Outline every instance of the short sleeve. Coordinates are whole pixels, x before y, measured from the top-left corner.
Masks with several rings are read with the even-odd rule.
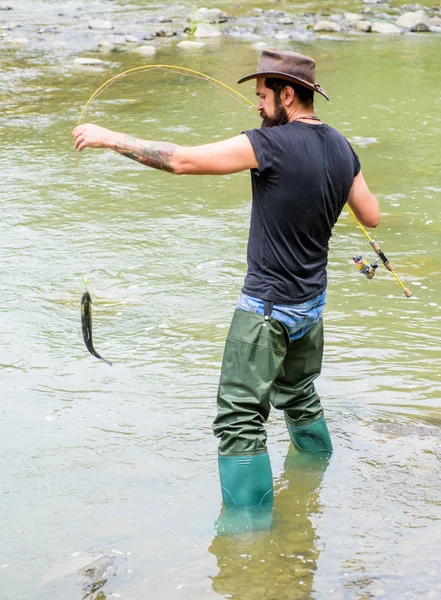
[[[350,147],[353,158],[354,164],[354,178],[358,175],[361,169],[361,164],[358,156],[355,152],[350,143],[348,142],[349,147]]]
[[[258,169],[254,170],[260,174],[272,166],[272,161],[273,153],[271,150],[271,137],[265,129],[255,129],[242,132],[249,138],[254,151],[258,165]]]

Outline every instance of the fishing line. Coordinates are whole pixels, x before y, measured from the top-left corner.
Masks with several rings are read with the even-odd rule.
[[[216,87],[229,94],[229,96],[244,102],[250,106],[256,108],[255,104],[243,95],[233,88],[222,82],[204,73],[188,68],[175,65],[159,64],[155,65],[145,65],[132,68],[117,74],[106,81],[93,93],[84,106],[80,114],[77,125],[81,125],[84,117],[91,102],[95,99],[111,85],[119,79],[145,71],[160,70],[182,74],[212,83]],[[371,246],[388,271],[390,271],[401,287],[406,297],[411,297],[412,293],[404,285],[396,273],[392,265],[376,242],[371,237],[364,227],[359,221],[351,208],[346,203],[345,207],[363,233],[367,238]],[[372,278],[376,267],[376,263],[369,265],[365,268],[363,262],[366,262],[363,257],[353,257],[358,267],[368,278]],[[356,259],[360,259],[359,263]]]

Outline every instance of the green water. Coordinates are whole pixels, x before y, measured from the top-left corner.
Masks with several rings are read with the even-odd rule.
[[[374,235],[414,297],[406,300],[393,276],[380,266],[372,282],[358,274],[351,257],[362,253],[373,259],[368,242],[347,213],[342,214],[331,243],[324,369],[318,384],[336,451],[328,469],[288,453],[289,439],[281,414],[272,414],[268,425],[270,454],[276,483],[275,526],[269,534],[236,540],[216,537],[214,527],[220,508],[215,442],[211,430],[223,343],[244,275],[250,196],[249,174],[203,178],[177,177],[144,168],[110,152],[91,151],[75,154],[70,134],[88,97],[115,73],[150,61],[132,54],[112,54],[104,70],[73,70],[62,44],[52,52],[2,48],[0,97],[2,198],[2,237],[0,366],[2,371],[0,545],[0,600],[96,599],[165,600],[222,597],[240,600],[428,599],[441,597],[441,484],[440,285],[439,244],[441,105],[439,90],[440,35],[393,37],[366,36],[342,40],[320,39],[311,44],[287,43],[283,47],[313,55],[317,60],[317,78],[332,100],[317,99],[316,109],[321,118],[353,139],[367,180],[381,201],[382,221]],[[164,139],[191,145],[227,137],[260,124],[256,113],[241,102],[201,80],[155,71],[121,79],[90,104],[86,120],[151,139]],[[171,40],[150,62],[176,64],[208,73],[230,85],[254,68],[259,54],[246,43],[228,39],[184,55]],[[88,355],[81,337],[79,305],[85,273],[94,302],[95,347],[115,365],[109,367]],[[102,555],[115,556],[115,571],[101,589],[88,588],[80,569]],[[239,89],[253,100],[251,82]],[[376,138],[360,145],[358,138]]]

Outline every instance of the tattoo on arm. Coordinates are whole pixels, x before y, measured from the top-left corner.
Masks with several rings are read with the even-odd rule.
[[[125,136],[123,142],[116,142],[114,146],[114,150],[123,155],[129,158],[152,168],[163,170],[174,174],[174,169],[171,164],[172,159],[176,148],[175,144],[164,142],[149,142],[138,139],[132,136]]]

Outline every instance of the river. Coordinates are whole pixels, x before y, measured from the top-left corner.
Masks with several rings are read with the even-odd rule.
[[[319,37],[313,43],[279,42],[275,46],[313,55],[317,61],[317,78],[332,100],[316,99],[317,114],[353,141],[366,178],[381,202],[382,218],[374,236],[414,296],[406,298],[392,275],[380,266],[371,282],[358,273],[351,257],[361,253],[374,260],[368,241],[345,210],[331,240],[324,368],[318,383],[336,452],[327,468],[298,461],[291,451],[282,415],[273,413],[268,423],[269,447],[275,479],[275,525],[268,534],[237,539],[216,536],[215,523],[221,506],[216,457],[217,445],[211,431],[223,344],[246,269],[245,255],[250,209],[249,174],[218,177],[176,177],[150,170],[105,150],[74,153],[70,135],[89,96],[114,74],[148,63],[179,65],[209,74],[254,99],[253,82],[236,87],[236,79],[255,69],[258,53],[249,43],[229,38],[184,55],[171,41],[152,58],[113,52],[104,68],[74,69],[70,42],[41,48],[2,48],[0,101],[2,197],[2,244],[0,346],[1,387],[0,596],[1,600],[110,600],[234,598],[240,600],[438,599],[441,595],[441,460],[440,304],[441,104],[439,81],[441,35],[398,36]],[[245,103],[202,80],[155,69],[118,80],[89,105],[86,120],[143,137],[191,145],[221,139],[259,125],[258,114]],[[82,341],[79,304],[85,275],[94,303],[95,348],[114,363],[112,368],[89,355]],[[93,584],[83,568],[105,556],[113,561],[105,581]],[[40,1],[33,3],[35,12],[55,19],[54,5]]]

